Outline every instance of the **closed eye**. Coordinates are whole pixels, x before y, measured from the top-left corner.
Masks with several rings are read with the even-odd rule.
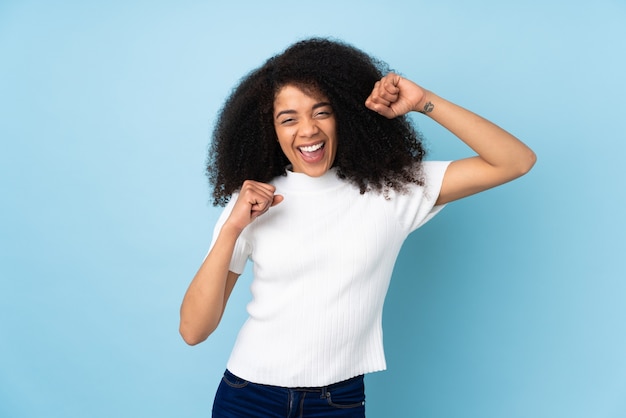
[[[295,122],[295,118],[287,118],[280,121],[281,126],[282,125],[287,125],[291,123]]]
[[[314,114],[314,117],[319,118],[324,118],[328,117],[332,115],[332,111],[330,110],[320,110]]]

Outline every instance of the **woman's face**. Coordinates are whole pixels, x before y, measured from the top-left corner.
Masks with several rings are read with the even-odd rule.
[[[274,126],[282,151],[291,163],[293,172],[303,173],[313,177],[321,176],[331,168],[335,158],[337,146],[336,123],[333,110],[327,98],[320,94],[304,91],[293,85],[286,85],[278,92],[274,101]]]

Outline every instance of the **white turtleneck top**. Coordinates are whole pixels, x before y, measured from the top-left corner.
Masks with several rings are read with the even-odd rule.
[[[277,194],[284,195],[284,200],[251,223],[239,236],[230,267],[231,271],[241,274],[248,259],[253,262],[252,299],[247,307],[249,317],[240,331],[227,366],[230,371],[241,378],[258,383],[289,387],[323,386],[366,373],[383,370],[386,366],[383,349],[382,324],[383,303],[397,256],[406,237],[436,214],[442,206],[434,206],[448,162],[422,162],[426,186],[408,185],[408,193],[389,192],[389,199],[376,192],[361,193],[352,183],[338,179],[334,168],[319,178],[291,172],[273,180]],[[216,223],[213,242],[237,199],[235,194]]]

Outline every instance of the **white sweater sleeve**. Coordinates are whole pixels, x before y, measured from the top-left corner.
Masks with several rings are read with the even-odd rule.
[[[229,270],[237,274],[242,274],[245,268],[246,263],[250,253],[250,246],[245,237],[245,229],[236,242],[229,268]],[[238,193],[234,193],[228,203],[223,210],[214,227],[212,240],[209,249],[209,253],[214,245],[220,232],[222,227],[228,218],[233,208],[238,196]]]
[[[399,220],[409,232],[416,230],[435,216],[445,205],[434,206],[438,198],[446,170],[450,162],[448,161],[424,161],[422,164],[422,170],[424,181],[424,186],[411,186],[410,193],[396,193],[392,198],[398,212]]]

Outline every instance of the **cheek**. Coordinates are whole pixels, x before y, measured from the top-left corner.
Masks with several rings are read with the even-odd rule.
[[[286,138],[282,137],[278,137],[278,143],[283,153],[283,154],[288,155],[288,154],[293,152],[291,145],[291,141]]]
[[[278,130],[277,128],[276,133],[277,140],[282,148],[289,148],[293,142],[294,138],[295,138],[295,134],[289,130],[283,129]]]

